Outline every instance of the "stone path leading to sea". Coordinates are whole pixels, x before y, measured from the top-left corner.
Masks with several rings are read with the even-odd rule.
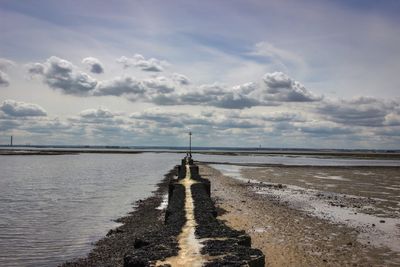
[[[186,222],[182,229],[182,231],[178,237],[179,251],[179,255],[171,257],[161,262],[157,262],[156,266],[161,266],[165,264],[169,264],[172,266],[187,266],[200,267],[204,264],[205,260],[205,256],[201,254],[201,250],[202,246],[199,239],[195,235],[195,231],[197,224],[194,215],[194,203],[193,198],[191,192],[191,186],[197,182],[191,178],[190,166],[186,164],[186,173],[185,177],[180,182],[185,188],[185,204]]]
[[[260,250],[251,248],[251,238],[243,231],[238,231],[229,227],[223,222],[217,219],[217,210],[210,196],[210,181],[201,177],[198,166],[194,164],[192,158],[183,158],[181,165],[177,166],[178,177],[170,180],[168,194],[168,206],[165,213],[165,227],[158,232],[150,232],[145,236],[137,238],[135,249],[124,257],[124,267],[170,266],[179,267],[191,267],[203,266],[207,267],[226,266],[240,266],[261,267],[265,265],[265,257]]]

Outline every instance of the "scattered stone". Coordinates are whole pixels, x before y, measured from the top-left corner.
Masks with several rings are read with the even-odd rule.
[[[134,248],[137,249],[141,248],[145,246],[149,245],[149,242],[143,240],[139,238],[135,238],[134,244]]]
[[[119,228],[115,228],[117,229],[113,229],[109,230],[107,234],[106,235],[106,236],[110,236],[116,234],[125,232],[121,229]]]
[[[132,256],[134,257],[126,258],[124,260],[124,266],[127,267],[148,267],[150,266],[149,262],[145,259],[143,259],[138,256]]]

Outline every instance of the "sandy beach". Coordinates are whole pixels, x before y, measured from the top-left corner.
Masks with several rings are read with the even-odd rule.
[[[391,216],[395,223],[399,216],[397,208],[394,204],[398,201],[378,201],[374,194],[379,194],[378,190],[372,190],[371,185],[365,185],[371,192],[356,193],[354,187],[346,185],[346,178],[342,176],[344,171],[349,175],[349,170],[337,168],[323,169],[330,174],[324,176],[321,169],[308,167],[300,168],[281,167],[269,168],[243,168],[241,174],[247,182],[223,175],[220,171],[203,164],[199,168],[204,178],[210,179],[212,187],[211,193],[220,210],[219,218],[235,229],[244,230],[252,237],[252,246],[262,250],[266,257],[266,266],[398,266],[400,262],[400,255],[396,249],[398,244],[399,236],[382,236],[382,243],[375,245],[374,233],[381,233],[377,230],[390,228]],[[314,213],[305,211],[293,206],[294,202],[271,192],[284,192],[286,184],[308,188],[314,192],[326,192],[330,190],[337,196],[343,195],[342,199],[318,193],[310,197],[326,201],[326,198],[332,198],[327,202],[334,209],[339,208],[356,210],[353,215],[373,216],[378,215],[376,222],[367,222],[360,226],[331,221],[329,208],[325,208],[323,216],[318,216]],[[398,173],[398,168],[384,168],[385,175],[392,175]],[[399,225],[395,225],[395,229],[388,230],[390,234],[396,234]],[[368,172],[356,175],[358,170],[354,170],[352,180]],[[361,196],[348,199],[345,194]],[[309,192],[305,191],[299,194],[308,197]],[[383,214],[376,214],[380,210],[390,211]],[[396,196],[397,187],[387,189],[393,191]],[[285,175],[273,175],[274,171]],[[342,218],[352,223],[352,218],[348,219]],[[341,172],[334,175],[330,172]],[[382,176],[376,178],[382,180]],[[378,172],[383,173],[381,168]],[[377,171],[371,168],[372,172]],[[323,178],[315,177],[319,175]]]

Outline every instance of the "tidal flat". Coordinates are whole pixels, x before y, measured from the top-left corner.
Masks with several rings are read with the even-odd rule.
[[[209,166],[204,164],[201,169],[205,177],[211,180],[213,197],[223,212],[220,217],[235,229],[244,230],[251,236],[255,247],[261,249],[266,256],[267,266],[318,266],[326,264],[333,266],[347,265],[366,266],[398,266],[400,262],[400,167],[364,166],[289,166],[250,167],[225,164],[214,164]]]

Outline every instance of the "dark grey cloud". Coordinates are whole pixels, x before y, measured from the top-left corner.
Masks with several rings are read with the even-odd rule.
[[[88,94],[92,90],[96,87],[97,81],[84,72],[78,70],[73,64],[66,60],[53,56],[52,55],[44,64],[38,63],[28,65],[28,72],[31,74],[36,74],[42,76],[44,82],[50,87],[54,89],[60,89],[63,93],[68,94],[84,96]]]
[[[351,129],[347,127],[339,126],[328,125],[325,123],[317,124],[319,123],[315,124],[306,124],[299,127],[298,129],[302,132],[315,136],[321,136],[342,135],[353,134],[355,133],[355,129]]]
[[[6,87],[10,85],[10,80],[8,75],[2,71],[0,69],[0,87]]]
[[[82,60],[82,63],[88,65],[90,69],[90,72],[97,74],[100,74],[104,72],[104,68],[102,63],[97,58],[91,57],[87,57]]]
[[[286,112],[270,112],[268,113],[264,112],[266,113],[256,114],[241,115],[246,118],[254,118],[259,119],[263,121],[270,122],[305,122],[306,118],[300,113]]]
[[[127,77],[117,77],[113,79],[99,82],[96,88],[92,93],[93,95],[98,96],[108,96],[106,95],[120,96],[125,94],[134,95],[142,95],[145,93],[145,89],[140,81],[133,77],[125,76]],[[135,100],[138,98],[131,98]]]
[[[34,75],[43,75],[45,70],[45,68],[43,64],[39,63],[29,63],[31,64],[27,64],[26,66],[29,74]]]
[[[109,140],[110,137],[126,138],[130,138],[131,137],[133,132],[131,129],[127,129],[118,125],[96,125],[92,127],[92,131],[94,135],[102,137],[106,140],[105,141]]]
[[[249,119],[244,119],[237,117],[233,118],[228,116],[215,113],[215,116],[205,116],[201,114],[197,115],[180,112],[168,112],[158,109],[154,109],[145,111],[131,114],[130,118],[138,120],[142,120],[152,122],[163,127],[178,127],[176,128],[195,127],[193,126],[211,128],[215,130],[219,130],[232,128],[239,129],[244,129],[261,127],[261,125]]]
[[[233,87],[233,90],[239,92],[243,94],[249,94],[257,90],[258,88],[257,84],[253,82],[247,82],[249,83],[240,84],[242,85],[237,85]]]
[[[328,120],[347,125],[351,125],[373,127],[384,126],[386,117],[391,112],[396,105],[394,103],[390,103],[370,97],[361,97],[356,99],[348,100],[332,101],[324,103],[316,110]]]
[[[124,77],[117,77],[110,80],[99,82],[96,89],[91,93],[96,96],[105,96],[109,95],[120,96],[124,95],[129,100],[133,102],[140,101],[153,103],[157,105],[175,105],[180,103],[177,101],[179,97],[176,93],[176,85],[170,80],[165,77],[160,76],[141,80],[136,79],[135,77],[126,76]]]
[[[255,99],[249,98],[241,94],[235,94],[234,92],[230,92],[208,103],[212,106],[229,109],[238,109],[249,108],[251,107],[260,105],[259,101]]]
[[[284,73],[280,72],[275,72],[271,73],[264,74],[263,80],[266,86],[266,89],[262,96],[264,99],[268,100],[284,102],[307,102],[318,101],[322,100],[322,96],[317,96],[308,90],[300,83],[292,79]]]
[[[112,126],[117,126],[125,127],[128,123],[122,114],[123,113],[112,112],[108,109],[104,107],[100,107],[98,108],[93,108],[84,110],[80,112],[78,116],[73,116],[68,118],[69,122],[82,127],[94,127],[95,124],[99,126],[103,125]]]
[[[173,126],[173,125],[178,126],[183,126],[183,123],[179,122],[178,121],[183,114],[181,113],[169,113],[157,110],[154,110],[150,111],[146,111],[134,113],[130,115],[130,118],[141,120],[151,121],[162,124],[167,124]]]
[[[228,88],[222,85],[216,83],[214,84],[202,85],[194,88],[190,88],[175,94],[170,94],[164,103],[158,102],[159,105],[199,105],[210,106],[228,109],[239,109],[248,108],[261,105],[272,105],[272,103],[267,103],[267,101],[260,102],[259,100],[248,94],[248,86],[236,86],[232,88]]]
[[[84,118],[110,118],[114,117],[114,114],[109,110],[105,108],[101,107],[97,109],[89,109],[81,111],[79,115]]]
[[[187,85],[191,83],[190,82],[189,78],[182,74],[177,73],[173,73],[172,77],[174,81],[175,81],[179,84],[183,85]]]
[[[167,95],[163,94],[155,94],[157,95],[152,95],[149,97],[148,97],[147,101],[152,103],[156,105],[164,106],[173,105],[182,105],[181,103],[178,95],[171,94]]]
[[[148,93],[151,94],[155,93],[158,94],[166,94],[171,93],[175,91],[175,85],[169,80],[166,77],[160,76],[157,77],[148,79],[144,79],[141,83],[146,88]]]
[[[132,58],[130,58],[123,56],[118,59],[117,60],[118,63],[122,64],[124,68],[132,67],[136,67],[144,71],[153,72],[160,72],[164,70],[163,66],[167,65],[169,63],[153,58],[145,59],[145,57],[139,54],[135,54]]]
[[[23,130],[30,133],[39,134],[52,134],[57,133],[62,135],[67,133],[72,134],[82,134],[82,132],[73,125],[69,123],[64,121],[60,121],[58,118],[54,119],[37,120],[33,121],[33,120],[28,121],[19,127],[20,130]]]
[[[0,118],[0,131],[4,132],[15,129],[19,127],[20,123],[14,120]]]
[[[398,126],[394,127],[386,127],[376,128],[374,132],[375,135],[387,137],[392,138],[392,137],[397,139],[397,142],[400,141],[400,127]],[[395,145],[398,146],[398,143]]]
[[[47,114],[45,110],[43,108],[36,104],[22,102],[18,102],[13,100],[5,100],[0,106],[0,110],[6,114],[6,115],[14,117],[20,117],[41,116],[46,116]]]

